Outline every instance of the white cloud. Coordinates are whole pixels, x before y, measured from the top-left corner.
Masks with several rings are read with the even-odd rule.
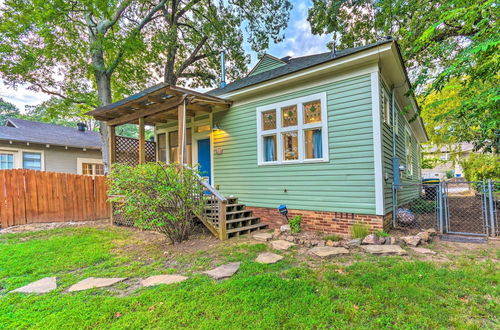
[[[36,105],[41,103],[51,98],[47,95],[39,92],[35,92],[27,89],[27,86],[19,86],[15,89],[5,86],[2,80],[0,78],[0,97],[6,101],[12,103],[18,107],[23,113],[26,105]]]

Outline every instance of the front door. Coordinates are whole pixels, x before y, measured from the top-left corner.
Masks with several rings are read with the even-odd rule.
[[[210,138],[205,138],[207,139],[202,139],[197,141],[197,147],[198,159],[200,175],[204,178],[206,178],[209,183],[212,184],[211,173],[211,159],[210,142]]]

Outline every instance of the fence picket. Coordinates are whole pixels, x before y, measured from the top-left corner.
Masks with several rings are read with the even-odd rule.
[[[0,228],[29,223],[41,222],[84,221],[108,218],[110,213],[110,205],[107,201],[107,188],[104,176],[94,178],[87,176],[62,173],[56,173],[28,170],[0,170]]]

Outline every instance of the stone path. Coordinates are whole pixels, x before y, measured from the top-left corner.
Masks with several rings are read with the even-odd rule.
[[[345,248],[341,247],[335,247],[325,246],[323,247],[315,247],[309,250],[309,252],[321,258],[328,258],[336,256],[346,255],[349,254],[349,250]]]
[[[107,287],[119,282],[123,281],[127,278],[100,278],[90,277],[88,278],[83,280],[71,286],[68,290],[68,292],[72,292],[85,290],[93,288],[96,288]]]
[[[253,238],[254,239],[258,241],[270,241],[273,237],[274,236],[270,233],[261,232],[257,233],[252,236]]]
[[[241,263],[239,262],[232,262],[234,263],[230,263],[220,266],[209,271],[203,272],[206,274],[212,277],[217,280],[219,280],[230,277],[236,273],[239,269]]]
[[[295,245],[296,244],[283,240],[274,240],[276,241],[271,241],[270,243],[273,248],[273,249],[282,250],[287,250],[291,247]]]
[[[417,247],[410,247],[414,252],[422,254],[432,255],[436,255],[437,253],[434,251],[427,248]]]
[[[162,284],[171,284],[181,282],[187,279],[188,279],[188,277],[180,275],[155,275],[157,276],[152,276],[145,279],[141,281],[141,285],[146,287],[159,285]]]
[[[269,252],[265,252],[258,255],[258,256],[255,260],[256,262],[264,264],[273,264],[283,259],[284,257],[280,255]]]
[[[37,294],[46,293],[56,289],[57,288],[56,277],[47,277],[31,283],[27,285],[14,290],[11,292],[26,293],[39,293]]]
[[[361,245],[360,247],[366,252],[375,255],[407,255],[407,252],[398,245]]]

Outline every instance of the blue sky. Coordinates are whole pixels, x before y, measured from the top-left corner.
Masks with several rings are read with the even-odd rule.
[[[266,53],[279,57],[290,56],[295,57],[313,54],[327,51],[326,43],[331,41],[331,36],[327,35],[319,36],[312,35],[307,19],[308,9],[312,5],[312,1],[308,0],[291,0],[293,5],[287,29],[285,31],[285,37],[284,41],[278,44],[272,44]],[[42,93],[38,93],[22,88],[15,90],[5,87],[0,79],[0,96],[9,102],[13,103],[23,112],[25,105],[37,105],[50,97]],[[247,47],[247,51],[251,56],[251,68],[257,61],[257,54],[250,51]]]

